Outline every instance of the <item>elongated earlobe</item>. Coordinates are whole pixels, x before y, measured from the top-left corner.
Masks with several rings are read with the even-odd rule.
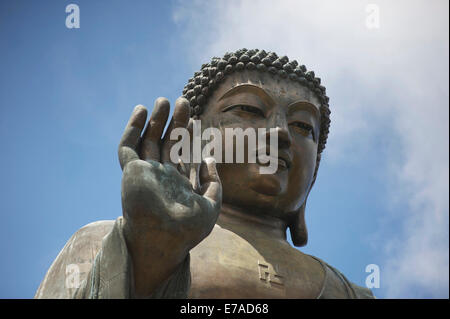
[[[305,215],[306,199],[302,206],[300,207],[289,225],[289,227],[293,244],[297,247],[301,247],[306,245],[308,240],[308,233],[305,220]]]
[[[316,165],[311,185],[309,189],[308,194],[302,206],[298,210],[291,221],[289,225],[288,224],[290,231],[293,244],[297,247],[301,247],[306,245],[308,241],[308,233],[305,218],[305,211],[307,200],[309,193],[314,185],[316,180],[318,170],[321,158],[321,154],[318,154],[316,162]]]

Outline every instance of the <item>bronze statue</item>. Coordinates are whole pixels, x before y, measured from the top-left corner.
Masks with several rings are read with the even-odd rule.
[[[319,259],[293,248],[286,240],[286,231],[289,227],[294,245],[303,247],[308,239],[305,218],[306,201],[314,183],[329,129],[329,100],[319,78],[304,66],[272,52],[241,49],[203,65],[186,86],[181,97],[176,101],[174,113],[166,133],[162,136],[169,114],[169,102],[163,98],[158,98],[146,126],[147,110],[142,106],[135,107],[119,145],[119,160],[123,170],[122,189],[123,216],[114,221],[101,221],[87,225],[74,234],[53,263],[36,293],[36,298],[374,298],[370,290],[351,283],[337,270]],[[278,134],[278,170],[273,174],[259,174],[260,163],[224,163],[207,157],[201,164],[173,163],[170,159],[170,151],[176,141],[169,139],[170,133],[174,128],[186,128],[191,131],[193,120],[201,120],[203,128],[214,127],[223,132],[227,128],[275,128]],[[70,276],[80,276],[75,282],[68,280]]]

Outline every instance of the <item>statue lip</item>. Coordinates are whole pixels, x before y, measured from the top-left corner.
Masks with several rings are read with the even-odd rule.
[[[289,169],[289,165],[283,158],[279,158],[279,160],[278,165],[281,166],[282,169]]]
[[[292,161],[291,160],[289,153],[288,153],[284,151],[280,150],[278,152],[278,156],[276,159],[278,162],[278,166],[280,170],[290,169]],[[264,163],[261,162],[259,157],[258,154],[260,151],[259,149],[256,155],[256,160],[258,164],[264,166],[268,166],[270,162]],[[267,155],[266,159],[275,159],[275,157],[271,156],[272,155]]]
[[[292,162],[290,157],[288,153],[284,151],[280,151],[280,149],[278,152],[279,162],[284,162],[286,169],[289,169],[291,166],[291,162]]]

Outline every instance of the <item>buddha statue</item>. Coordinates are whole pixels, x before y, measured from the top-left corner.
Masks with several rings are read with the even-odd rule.
[[[123,170],[122,187],[122,215],[114,221],[99,221],[84,226],[71,237],[51,266],[36,293],[35,298],[358,298],[375,298],[370,290],[353,284],[342,273],[319,258],[303,253],[288,243],[286,233],[289,228],[293,244],[298,247],[306,245],[308,238],[305,216],[307,198],[314,184],[329,131],[330,120],[329,99],[320,79],[297,62],[271,52],[242,49],[206,63],[189,81],[175,105],[173,116],[164,135],[171,107],[167,99],[158,97],[148,121],[146,108],[138,105],[132,113],[119,145],[119,160]],[[225,129],[230,128],[254,129],[263,128],[275,130],[277,134],[277,171],[272,174],[260,174],[260,168],[264,165],[260,160],[228,163],[218,158],[207,157],[197,164],[171,161],[170,151],[177,141],[170,138],[171,132],[177,128],[186,128],[191,135],[194,121],[201,121],[202,129],[216,128],[221,132],[225,149]]]

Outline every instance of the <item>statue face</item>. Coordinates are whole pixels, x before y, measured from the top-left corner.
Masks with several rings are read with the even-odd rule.
[[[214,91],[203,108],[203,112],[200,117],[202,128],[213,127],[220,128],[222,135],[222,147],[225,151],[225,128],[252,128],[257,132],[258,128],[276,128],[278,132],[278,151],[279,163],[277,172],[273,174],[260,174],[260,163],[248,163],[246,155],[244,163],[219,163],[217,167],[223,186],[223,202],[232,206],[241,208],[250,213],[262,213],[285,219],[294,213],[304,202],[311,186],[315,169],[320,128],[320,102],[312,92],[298,83],[288,79],[284,79],[266,72],[250,71],[246,70],[227,75],[224,80]],[[247,140],[244,148],[247,155]]]

